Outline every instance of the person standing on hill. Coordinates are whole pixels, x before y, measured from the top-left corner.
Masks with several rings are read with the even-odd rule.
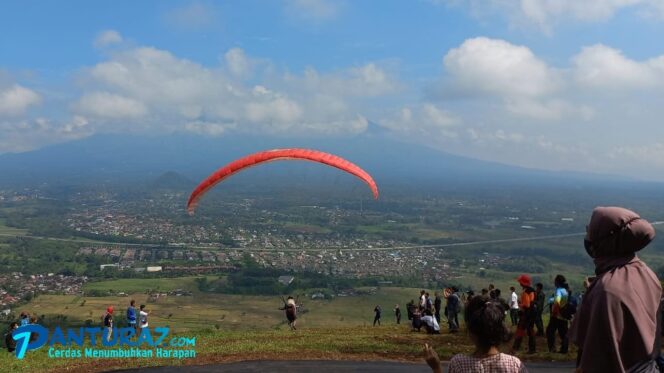
[[[414,300],[411,299],[409,303],[407,305],[407,314],[409,322],[411,319],[412,321],[414,310],[416,308]]]
[[[561,341],[560,353],[567,353],[568,349],[568,339],[567,335],[568,329],[568,320],[563,314],[563,310],[568,306],[569,296],[565,277],[559,274],[554,278],[555,291],[551,309],[551,316],[546,333],[549,352],[555,352],[555,342],[556,332],[559,334]]]
[[[437,291],[435,294],[434,309],[435,311],[434,315],[436,320],[440,325],[440,313],[442,305],[442,300],[439,293]]]
[[[446,306],[447,312],[447,316],[450,333],[454,333],[458,332],[459,328],[458,317],[458,313],[460,312],[461,304],[459,296],[457,294],[458,289],[453,287],[452,292],[448,297]]]
[[[136,323],[137,323],[137,314],[135,306],[135,300],[132,299],[128,308],[127,307],[126,315],[128,326],[138,331]]]
[[[103,325],[106,330],[107,335],[106,336],[107,343],[108,342],[110,342],[112,337],[113,327],[113,306],[109,306],[107,309],[105,314],[103,318]]]
[[[620,207],[598,207],[593,210],[584,241],[585,250],[594,261],[596,278],[589,283],[581,306],[573,319],[570,333],[572,341],[578,346],[577,370],[586,373],[600,372],[604,373],[623,372],[658,372],[657,359],[660,354],[660,342],[657,330],[662,327],[657,321],[662,290],[659,279],[653,272],[636,254],[650,243],[655,237],[655,229],[651,224],[634,212]]]
[[[139,316],[139,326],[141,329],[146,328],[149,326],[148,320],[149,312],[145,310],[146,305],[140,305]]]
[[[380,325],[381,312],[381,308],[380,305],[376,305],[375,310],[374,308],[375,316],[373,323],[373,327],[374,325],[375,327],[377,322],[380,327],[381,323]]]
[[[396,324],[400,324],[401,316],[401,312],[400,308],[398,304],[396,304],[395,309]]]
[[[297,306],[295,301],[293,297],[289,296],[285,302],[283,307],[278,309],[284,310],[288,323],[289,328],[292,330],[296,330],[297,310]]]
[[[513,352],[519,351],[523,337],[527,335],[528,337],[528,353],[531,354],[536,352],[536,344],[534,328],[536,314],[535,291],[531,285],[531,277],[525,274],[521,274],[517,279],[523,290],[520,298],[519,299],[519,321],[518,323],[513,346]]]
[[[427,308],[426,307],[426,292],[425,290],[421,290],[419,301],[419,306],[423,309]]]
[[[536,316],[535,323],[537,330],[536,336],[544,336],[544,328],[543,321],[542,317],[546,300],[546,296],[543,290],[543,283],[536,283],[536,296],[535,301],[537,308],[537,312]]]
[[[515,287],[510,287],[510,300],[509,304],[510,308],[510,317],[512,325],[513,326],[517,325],[519,320],[519,300]]]

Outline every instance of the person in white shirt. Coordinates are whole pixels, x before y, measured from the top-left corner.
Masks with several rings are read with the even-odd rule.
[[[519,314],[518,316],[519,311],[519,307],[518,296],[515,290],[516,290],[515,287],[510,287],[510,289],[511,293],[509,307],[510,305],[510,317],[512,325],[513,326],[517,325],[518,324]]]
[[[148,318],[149,312],[145,311],[145,305],[140,305],[139,318],[139,328],[147,328],[148,326]]]

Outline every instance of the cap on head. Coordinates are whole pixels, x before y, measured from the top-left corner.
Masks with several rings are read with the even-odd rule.
[[[113,306],[110,306],[107,308],[107,312],[110,314],[114,313],[113,312]]]
[[[530,276],[526,274],[520,274],[522,275],[518,276],[517,280],[520,285],[524,287],[531,287],[532,282]]]

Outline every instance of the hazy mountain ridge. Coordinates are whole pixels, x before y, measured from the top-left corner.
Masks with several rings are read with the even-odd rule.
[[[55,145],[24,153],[0,155],[0,185],[28,186],[41,184],[116,183],[133,182],[150,183],[166,172],[178,173],[178,188],[201,178],[234,159],[258,151],[273,148],[296,147],[313,148],[337,154],[359,165],[373,175],[376,180],[389,183],[406,183],[420,182],[452,184],[548,184],[552,183],[573,184],[593,184],[599,181],[626,182],[621,177],[571,172],[558,172],[529,169],[457,156],[419,145],[402,142],[381,134],[371,133],[351,138],[314,139],[298,138],[270,138],[258,136],[230,136],[215,138],[187,135],[173,135],[158,137],[99,135],[76,141]],[[276,163],[260,172],[252,171],[244,178],[261,177],[267,173],[274,178],[289,177],[300,172],[310,175],[320,173],[339,172],[297,163],[286,166]],[[288,175],[281,174],[282,170],[287,170]]]

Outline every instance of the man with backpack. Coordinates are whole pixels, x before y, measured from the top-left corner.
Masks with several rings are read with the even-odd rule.
[[[551,317],[546,332],[549,352],[555,352],[556,331],[561,339],[560,353],[568,353],[568,322],[576,311],[576,306],[571,302],[565,277],[559,274],[555,277],[554,282],[556,289],[552,300]]]

